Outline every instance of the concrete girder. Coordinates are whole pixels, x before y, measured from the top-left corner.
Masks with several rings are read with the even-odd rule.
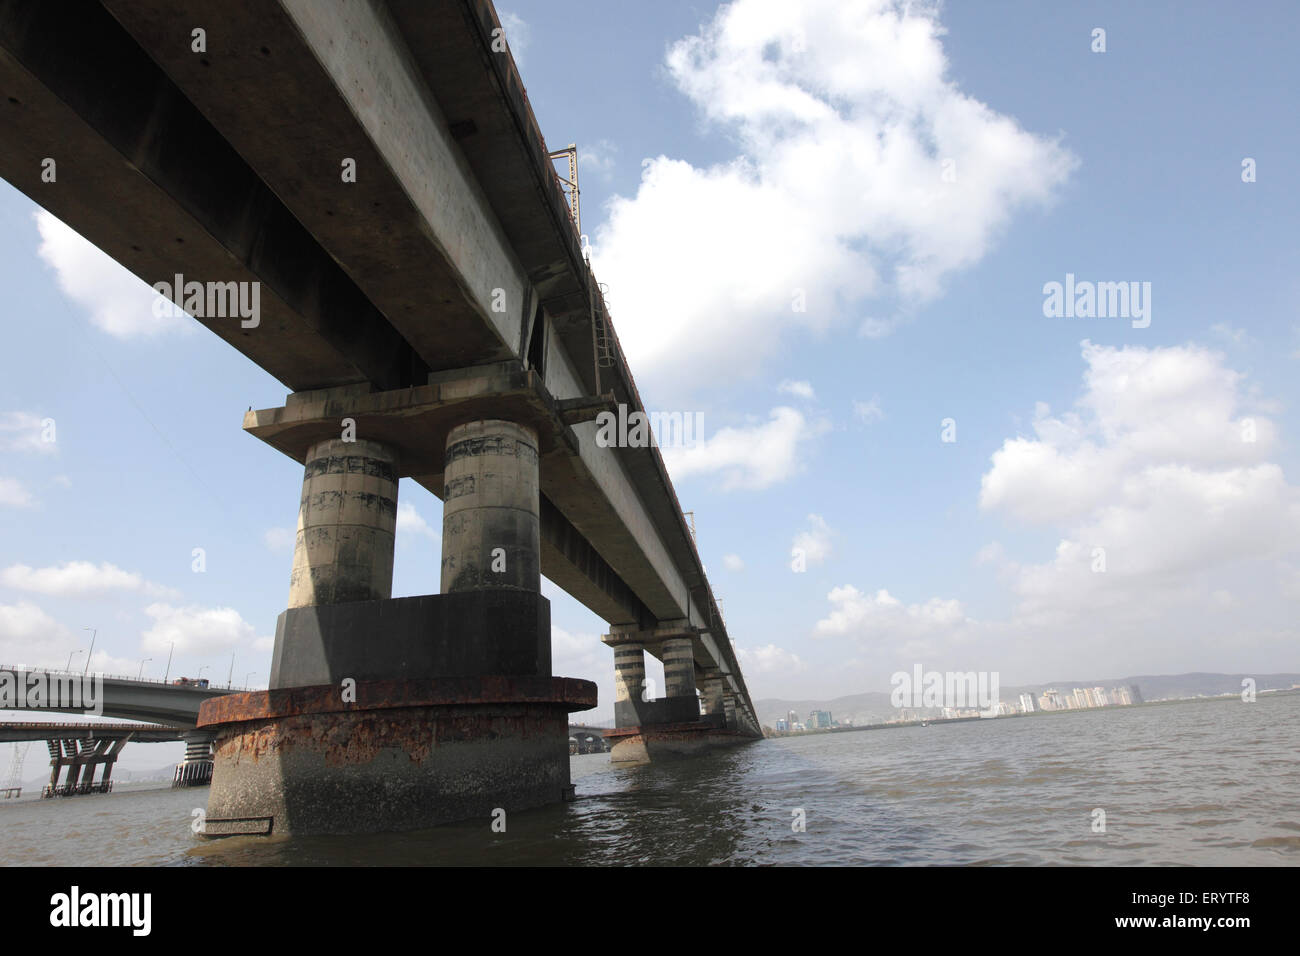
[[[424,86],[396,24],[383,4],[298,0],[233,5],[226,0],[195,0],[180,6],[167,0],[104,0],[107,7],[256,172],[432,370],[517,357],[524,311],[530,303],[525,275],[454,140],[439,106]],[[190,50],[190,30],[202,23],[221,24],[221,36],[209,36],[209,54],[200,58]],[[343,160],[355,160],[356,182],[343,182]],[[502,289],[506,312],[493,311],[495,289]],[[286,150],[286,141],[304,147]]]
[[[389,388],[405,384],[420,365],[412,351],[329,256],[207,120],[109,14],[97,4],[83,4],[72,17],[59,4],[0,3],[0,83],[10,101],[0,113],[0,175],[149,284],[172,280],[175,273],[204,280],[262,282],[258,327],[244,329],[237,317],[198,320],[291,388],[311,388],[370,380]],[[43,157],[57,159],[57,184],[41,182]],[[103,95],[109,77],[116,95]]]

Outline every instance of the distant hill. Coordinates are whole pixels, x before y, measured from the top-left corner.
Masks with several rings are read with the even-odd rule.
[[[1136,685],[1145,701],[1160,699],[1241,693],[1243,678],[1250,677],[1256,681],[1256,690],[1286,689],[1300,682],[1300,673],[1256,674],[1189,673],[1178,675],[1144,675],[1115,679],[1082,679],[1053,681],[1030,685],[1004,685],[999,688],[1001,700],[1014,701],[1023,693],[1033,693],[1036,699],[1045,689],[1054,688],[1063,692],[1078,687],[1102,687],[1108,690],[1116,687]],[[889,693],[871,692],[825,700],[765,698],[754,703],[761,724],[772,726],[792,709],[802,721],[812,709],[830,711],[834,719],[842,723],[849,720],[856,724],[883,722],[898,716],[898,711],[891,705]],[[909,712],[922,716],[936,716],[938,709],[916,710],[909,708]]]

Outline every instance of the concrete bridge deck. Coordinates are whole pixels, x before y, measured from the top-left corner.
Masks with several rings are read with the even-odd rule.
[[[167,681],[91,674],[36,668],[25,668],[0,664],[0,681],[8,674],[15,679],[38,673],[52,678],[97,679],[101,681],[102,697],[97,703],[100,716],[157,723],[178,728],[192,729],[196,726],[200,707],[203,702],[244,688],[185,685],[178,685]],[[83,712],[85,700],[63,701],[47,698],[35,705],[29,704],[24,697],[5,709],[20,711],[67,713]]]
[[[5,721],[0,723],[0,743],[76,738],[116,739],[127,738],[136,742],[176,742],[184,739],[184,731],[177,728],[162,725],[82,722],[23,722]]]

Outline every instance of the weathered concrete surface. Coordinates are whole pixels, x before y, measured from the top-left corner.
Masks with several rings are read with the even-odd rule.
[[[702,752],[755,742],[752,735],[720,727],[714,722],[704,721],[660,725],[653,727],[633,727],[604,732],[606,739],[611,745],[611,763],[641,764],[696,755]]]
[[[701,698],[704,708],[704,714],[711,716],[725,716],[725,711],[723,699],[724,685],[722,678],[715,672],[706,674],[700,683]]]
[[[549,601],[539,594],[513,589],[495,588],[444,594],[291,609],[279,615],[269,687],[278,688],[337,683],[348,676],[355,680],[414,679],[492,674],[511,676],[551,676]]]
[[[698,721],[701,717],[698,697],[693,694],[689,696],[674,696],[645,699],[638,696],[626,701],[615,701],[615,723],[618,728],[642,727]]]
[[[614,647],[615,689],[615,706],[626,705],[641,700],[645,689],[645,672],[644,649],[640,644],[628,642]]]
[[[696,690],[694,650],[690,635],[665,639],[661,645],[661,658],[663,663],[665,682],[665,696],[670,698],[677,697],[695,698]]]
[[[597,690],[590,682],[556,678],[487,679],[358,682],[356,703],[342,703],[337,685],[240,695],[205,710],[200,725],[217,729],[213,783],[209,798],[205,835],[373,832],[411,830],[482,816],[486,822],[497,808],[511,812],[565,800],[570,794],[567,713],[595,706]]]
[[[444,505],[442,539],[441,592],[448,593],[488,587],[511,588],[537,592],[540,587],[539,466],[537,432],[525,426],[502,420],[483,420],[459,425],[448,434],[444,470]]]
[[[346,417],[355,421],[357,434],[398,450],[398,476],[412,478],[442,498],[447,438],[453,429],[471,420],[498,419],[519,423],[535,431],[541,459],[539,497],[541,569],[551,579],[606,620],[647,620],[651,615],[637,595],[546,496],[563,485],[567,494],[598,500],[603,493],[586,473],[560,464],[574,452],[575,442],[570,426],[596,413],[589,400],[579,400],[584,407],[575,409],[551,396],[537,371],[523,369],[518,362],[503,362],[432,374],[426,385],[380,392],[344,387],[291,394],[284,407],[251,411],[244,416],[244,429],[301,463],[314,443],[338,436],[340,421]]]
[[[398,482],[395,451],[375,441],[332,438],[316,443],[308,450],[299,511],[288,607],[292,608],[390,598],[392,586]]]

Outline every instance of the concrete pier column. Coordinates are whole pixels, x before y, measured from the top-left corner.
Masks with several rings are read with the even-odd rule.
[[[64,765],[62,745],[62,740],[49,740],[47,745],[51,760],[51,777],[48,785],[51,791],[59,787],[59,781]]]
[[[641,701],[645,679],[644,649],[641,644],[627,643],[614,646],[615,674],[615,707],[616,713],[635,709],[637,703]]]
[[[665,696],[670,698],[677,697],[694,697],[696,693],[695,671],[693,641],[688,637],[666,639],[662,642],[661,651],[665,680]]]
[[[724,713],[727,727],[733,729],[738,728],[737,717],[736,698],[734,694],[726,691],[723,696]]]
[[[538,592],[540,588],[539,462],[537,434],[528,427],[502,420],[483,420],[456,426],[448,434],[444,471],[444,511],[442,545],[441,592],[446,593],[483,588],[514,588]]]
[[[297,530],[288,607],[294,608],[391,598],[398,483],[396,451],[376,441],[330,439],[315,443],[307,453]]]
[[[700,682],[700,689],[706,715],[721,715],[725,714],[723,701],[724,685],[723,679],[719,676],[708,676]]]
[[[367,389],[299,394],[279,414],[298,431],[293,455],[310,445],[301,529],[322,528],[322,554],[314,554],[309,533],[300,537],[293,598],[277,622],[269,689],[214,697],[201,705],[197,729],[213,738],[213,755],[188,753],[174,780],[181,787],[210,782],[206,836],[407,831],[572,799],[568,749],[568,714],[596,706],[595,684],[552,675],[550,603],[540,592],[539,439],[534,429],[496,418],[514,408],[533,416],[537,410],[482,386],[481,373],[474,372],[463,390],[443,373],[434,394],[440,397],[415,418],[401,411],[406,389],[378,395]],[[391,589],[398,474],[435,475],[441,467],[444,502],[441,593],[393,599]],[[344,444],[333,440],[340,416],[350,416],[370,441]],[[362,532],[344,552],[343,530]],[[498,384],[515,390],[515,377],[507,376]]]

